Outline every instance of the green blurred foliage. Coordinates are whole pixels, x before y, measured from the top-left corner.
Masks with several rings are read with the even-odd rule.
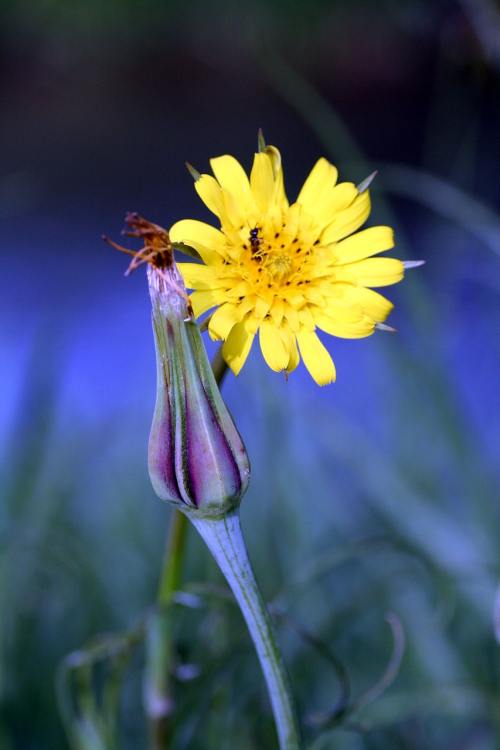
[[[498,647],[493,636],[492,606],[498,572],[498,509],[492,502],[499,488],[487,476],[481,451],[467,439],[459,403],[448,407],[450,384],[419,355],[382,344],[391,376],[391,400],[396,406],[399,453],[386,456],[376,439],[336,409],[335,399],[323,399],[320,410],[294,396],[291,403],[268,372],[254,369],[238,388],[246,412],[259,415],[252,435],[253,485],[243,505],[243,519],[258,575],[275,614],[311,749],[440,748],[444,746],[495,749],[499,732],[498,691],[500,682]],[[77,748],[115,747],[101,743],[88,716],[96,716],[88,696],[102,692],[106,676],[123,652],[114,640],[95,640],[96,634],[135,630],[153,601],[168,511],[152,497],[134,441],[110,450],[116,434],[134,430],[123,413],[118,424],[101,425],[98,434],[80,430],[71,438],[57,423],[57,368],[50,356],[35,353],[3,475],[10,477],[5,503],[2,506],[1,582],[1,747],[65,747],[54,691],[55,668],[66,653],[77,650],[69,663],[80,668],[79,685],[87,685],[87,723],[78,725]],[[176,668],[173,677],[176,700],[173,749],[273,747],[273,725],[258,666],[238,611],[198,539],[191,537],[184,586],[189,595],[175,607]],[[349,706],[381,679],[394,648],[386,612],[396,612],[406,635],[406,652],[393,684],[372,702],[346,718],[340,713],[333,729],[319,735],[313,716],[332,710],[343,691]],[[146,747],[146,725],[141,710],[141,642],[124,665],[116,748]],[[415,426],[445,453],[436,463],[420,448],[415,472]],[[459,467],[462,490],[454,499],[443,484],[442,466]],[[299,633],[305,627],[322,644],[320,651]],[[62,694],[71,703],[72,687],[63,681]]]
[[[427,284],[417,274],[405,282],[403,310],[411,336],[365,344],[378,363],[354,417],[339,407],[335,392],[288,387],[252,362],[228,398],[249,445],[254,471],[252,485],[241,509],[256,572],[276,619],[311,750],[443,750],[496,750],[500,741],[500,660],[494,630],[494,603],[499,570],[498,533],[500,521],[498,471],[475,432],[442,343],[456,324],[444,321]],[[56,326],[35,342],[0,469],[2,492],[0,519],[0,750],[61,750],[68,747],[56,699],[56,673],[66,711],[87,712],[76,728],[75,747],[98,748],[109,729],[118,749],[133,750],[147,746],[147,728],[142,709],[143,650],[139,632],[154,600],[169,511],[154,498],[147,479],[143,450],[145,434],[134,413],[106,414],[94,428],[79,419],[78,410],[62,412],[60,398],[64,365],[57,353],[57,338],[66,332]],[[200,541],[191,535],[186,565],[184,598],[175,606],[174,750],[241,750],[273,747],[274,730],[261,675],[242,620]],[[125,54],[122,45],[148,45],[155,34],[173,37],[191,23],[203,35],[205,18],[215,11],[246,15],[251,5],[217,4],[119,0],[64,3],[3,1],[1,29],[31,29],[37,42],[47,37],[95,44],[96,54]],[[448,193],[425,172],[388,170],[375,197],[377,216],[397,224],[389,197],[399,193],[434,205],[444,218],[460,224],[485,244],[487,276],[495,278],[498,268],[498,215],[464,190]],[[311,127],[327,153],[341,152],[344,164],[363,175],[372,170],[352,133],[314,88],[276,58],[266,69],[267,81]],[[270,17],[294,36],[297,23],[319,24],[330,2],[252,2],[250,18],[257,26]],[[314,720],[340,704],[354,707],[394,662],[394,639],[385,617],[396,612],[405,634],[406,649],[394,680],[371,702],[347,715],[340,710],[327,731]],[[109,674],[122,678],[117,730],[106,712],[116,696],[105,693]],[[356,13],[375,13],[382,6],[397,25],[402,3],[375,4],[356,2]],[[456,134],[433,130],[433,149],[447,152]],[[377,429],[357,420],[374,409],[382,420]],[[417,17],[427,4],[414,1],[405,8]],[[403,255],[411,257],[412,239],[401,240]],[[349,8],[348,1],[335,4],[338,14]],[[454,161],[459,173],[467,159]]]

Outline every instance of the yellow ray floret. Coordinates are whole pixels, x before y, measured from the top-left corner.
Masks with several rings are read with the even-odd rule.
[[[368,336],[386,319],[392,308],[392,303],[371,288],[394,284],[404,277],[404,264],[399,260],[378,256],[394,246],[393,230],[386,226],[377,226],[358,231],[370,214],[369,190],[360,190],[352,183],[337,183],[337,169],[324,158],[318,160],[305,182],[295,203],[289,204],[285,191],[280,153],[275,147],[269,146],[255,156],[249,178],[235,157],[225,155],[210,160],[214,176],[204,174],[194,183],[199,196],[218,219],[219,228],[194,220],[180,220],[170,230],[171,242],[188,244],[198,250],[202,263],[178,263],[186,285],[192,291],[191,300],[195,316],[213,310],[208,327],[210,337],[223,341],[222,355],[235,374],[240,373],[257,334],[264,359],[272,370],[289,373],[296,368],[301,358],[314,380],[321,386],[335,381],[335,366],[329,353],[317,334],[317,329],[336,337],[359,338]]]

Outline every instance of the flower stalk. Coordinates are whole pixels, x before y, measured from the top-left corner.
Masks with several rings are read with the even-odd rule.
[[[201,517],[189,512],[189,518],[206,544],[226,579],[237,601],[250,633],[265,679],[274,715],[280,750],[299,750],[303,747],[293,702],[288,676],[278,647],[276,642],[270,617],[257,584],[248,556],[241,528],[238,509],[217,518]]]

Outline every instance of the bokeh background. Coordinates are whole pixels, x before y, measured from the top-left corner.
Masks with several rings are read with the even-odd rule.
[[[154,497],[146,472],[146,445],[155,392],[155,372],[148,297],[143,273],[123,279],[127,260],[100,242],[102,232],[118,238],[125,210],[135,210],[166,226],[183,217],[212,220],[195,194],[184,160],[206,172],[209,157],[230,152],[250,167],[258,128],[282,150],[289,197],[294,196],[317,156],[326,155],[340,167],[342,178],[358,182],[376,168],[372,221],[396,226],[399,258],[424,258],[427,264],[387,293],[397,303],[390,321],[399,331],[360,341],[326,340],[337,364],[338,383],[319,390],[302,367],[287,381],[266,368],[257,347],[239,378],[227,377],[223,391],[248,446],[254,477],[241,511],[250,550],[266,598],[273,604],[309,747],[318,750],[494,750],[500,746],[500,609],[495,601],[499,569],[499,490],[500,220],[499,215],[500,9],[492,0],[271,0],[264,2],[125,0],[3,0],[0,6],[0,209],[2,257],[0,272],[0,750],[59,750],[69,748],[56,698],[56,674],[59,668],[59,697],[71,722],[76,707],[60,663],[76,669],[81,688],[102,686],[118,660],[107,640],[88,646],[97,635],[132,631],[154,601],[170,510]],[[174,750],[273,749],[275,741],[264,685],[239,613],[223,595],[223,582],[198,538],[191,537],[185,575],[186,590],[213,591],[176,609],[176,701]],[[86,748],[146,748],[146,727],[141,705],[143,654],[140,642],[125,667],[114,745],[87,732]]]

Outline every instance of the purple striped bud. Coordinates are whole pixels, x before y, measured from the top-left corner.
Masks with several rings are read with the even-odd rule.
[[[145,245],[136,252],[103,237],[112,247],[133,257],[125,275],[147,263],[157,363],[157,398],[149,442],[148,461],[150,478],[156,494],[163,500],[173,503],[186,513],[193,513],[199,517],[216,518],[237,507],[248,485],[250,469],[245,447],[221,396],[210,365],[182,278],[175,264],[172,244],[166,230],[133,212],[126,215],[124,235],[141,239]],[[199,257],[193,248],[183,246],[182,251]]]
[[[250,471],[245,447],[221,396],[206,354],[199,329],[194,320],[184,284],[172,258],[171,265],[161,268],[148,264],[148,276],[157,359],[157,398],[149,442],[149,474],[155,492],[161,499],[174,503],[186,512],[193,512],[205,516],[219,516],[237,507],[248,484]]]

